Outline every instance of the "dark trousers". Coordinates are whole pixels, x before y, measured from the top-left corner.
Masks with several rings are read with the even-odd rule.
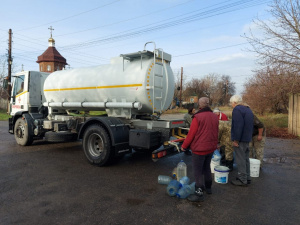
[[[192,160],[194,176],[196,184],[195,186],[198,188],[211,188],[212,182],[211,168],[210,167],[211,160],[213,153],[211,153],[207,155],[198,155],[193,153],[192,156]]]
[[[251,180],[250,174],[250,170],[249,151],[249,143],[247,142],[240,142],[239,145],[239,147],[234,147],[235,156],[235,160],[237,165],[238,172],[238,176],[237,176],[242,182],[246,184],[247,182],[247,180]]]

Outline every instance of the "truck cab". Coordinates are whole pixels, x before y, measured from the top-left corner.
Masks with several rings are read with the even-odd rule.
[[[14,116],[17,112],[21,112],[38,113],[39,108],[41,107],[43,102],[45,102],[45,97],[43,91],[43,85],[45,80],[50,73],[39,72],[35,71],[23,71],[18,73],[13,76],[12,87],[12,93],[10,103],[11,108],[10,109],[10,115]]]

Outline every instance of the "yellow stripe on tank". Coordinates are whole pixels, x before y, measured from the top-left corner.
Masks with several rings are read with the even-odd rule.
[[[47,89],[43,90],[46,92],[47,91],[63,91],[74,90],[78,90],[95,89],[99,89],[112,88],[116,88],[133,87],[142,86],[142,84],[130,84],[126,85],[116,85],[104,86],[88,87],[83,87],[73,88],[69,88],[53,89]]]

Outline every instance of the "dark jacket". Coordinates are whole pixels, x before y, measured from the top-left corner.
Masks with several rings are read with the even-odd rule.
[[[209,107],[202,109],[195,114],[194,114],[190,129],[185,141],[182,146],[184,149],[188,149],[190,147],[193,153],[200,155],[204,155],[212,153],[217,148],[218,140],[218,127],[219,121],[217,116],[213,113]]]
[[[260,127],[261,128],[263,128],[263,137],[265,134],[265,128],[263,123],[258,119],[256,115],[254,115],[254,122],[253,135],[251,136],[255,136],[258,135]]]
[[[231,139],[233,141],[235,140],[241,142],[249,142],[252,140],[253,126],[254,116],[250,108],[246,106],[242,105],[238,105],[233,109],[232,116]]]

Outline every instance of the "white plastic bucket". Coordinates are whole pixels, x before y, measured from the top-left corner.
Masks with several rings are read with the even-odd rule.
[[[251,158],[249,159],[250,161],[250,176],[253,177],[259,177],[260,165],[260,160]]]
[[[211,160],[211,164],[210,165],[211,169],[211,173],[214,173],[214,169],[215,167],[220,165],[220,160],[217,161]]]
[[[228,177],[229,171],[230,171],[228,167],[222,166],[215,166],[214,171],[215,174],[214,177],[215,182],[218,183],[224,184],[228,183]]]

